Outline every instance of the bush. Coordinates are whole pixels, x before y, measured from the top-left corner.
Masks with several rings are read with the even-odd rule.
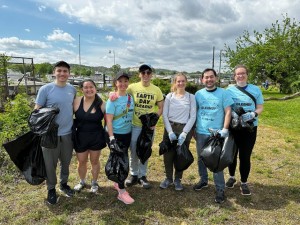
[[[27,120],[32,110],[32,106],[30,105],[30,101],[29,97],[25,94],[17,94],[14,100],[9,100],[5,105],[5,111],[0,114],[0,145],[1,143],[0,150],[0,176],[4,174],[10,173],[12,174],[18,171],[17,169],[10,159],[8,154],[2,146],[2,144],[17,137],[18,136],[26,133],[29,129],[28,125]]]

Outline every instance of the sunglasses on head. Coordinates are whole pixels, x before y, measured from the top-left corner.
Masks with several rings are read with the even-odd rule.
[[[142,71],[141,74],[144,75],[146,74],[149,75],[153,72],[150,71]]]

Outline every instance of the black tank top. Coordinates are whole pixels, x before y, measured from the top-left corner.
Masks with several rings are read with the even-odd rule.
[[[100,107],[102,103],[102,101],[100,98],[100,104],[95,104],[98,105],[94,107],[96,111],[94,113],[90,112],[86,117],[85,115],[86,113],[83,108],[83,97],[82,97],[79,108],[78,109],[75,113],[76,120],[79,122],[77,124],[81,123],[81,122],[84,117],[84,120],[80,126],[80,132],[91,132],[96,131],[103,130],[102,119],[103,121],[104,115]]]

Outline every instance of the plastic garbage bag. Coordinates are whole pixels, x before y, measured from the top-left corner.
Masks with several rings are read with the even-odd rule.
[[[170,140],[164,140],[160,143],[159,144],[159,155],[162,155],[167,152],[172,151],[176,151],[176,149],[178,141],[176,140],[171,143]]]
[[[47,133],[46,133],[41,136],[41,146],[47,148],[56,148],[58,143],[58,137],[57,132],[58,134],[58,129],[59,125],[57,123],[53,122],[52,121],[50,128],[49,126],[49,131],[48,129]]]
[[[137,144],[136,151],[137,155],[143,165],[148,159],[152,153],[152,141],[154,133],[154,130],[150,128],[156,125],[157,121],[158,121],[159,117],[156,113],[152,113],[148,114],[140,115],[139,119],[141,120],[142,124],[142,130],[137,140]]]
[[[231,129],[236,130],[247,129],[251,131],[253,129],[254,125],[254,123],[255,119],[245,122],[242,119],[242,114],[246,113],[244,109],[241,107],[236,107],[238,108],[234,108],[234,112],[239,116],[237,117],[233,117],[231,118],[230,127]]]
[[[53,107],[48,107],[50,108],[45,108],[35,109],[30,115],[28,119],[28,123],[30,128],[32,132],[36,134],[41,135],[46,134],[49,129],[53,120],[54,120],[56,116],[59,112],[60,111],[59,108]]]
[[[108,179],[115,182],[119,183],[123,183],[126,179],[128,175],[129,171],[129,163],[127,151],[126,152],[124,148],[123,152],[111,151],[107,162],[105,166],[105,172]],[[119,142],[118,144],[121,149],[123,149],[123,147]]]
[[[215,173],[221,171],[232,163],[236,149],[236,147],[233,136],[232,134],[228,134],[230,135],[224,139],[219,136],[213,136],[209,138],[207,142],[202,149],[200,155],[200,157],[203,162],[207,168],[211,171]]]
[[[185,143],[181,144],[183,145],[177,145],[176,150],[176,154],[174,162],[174,166],[177,171],[183,171],[185,170],[193,163],[194,159],[193,155],[187,147]]]
[[[14,163],[20,170],[24,176],[26,181],[30,184],[35,185],[41,184],[46,178],[46,173],[44,161],[42,151],[40,144],[40,137],[32,132],[30,131],[23,135],[9,142],[3,144],[3,146]]]

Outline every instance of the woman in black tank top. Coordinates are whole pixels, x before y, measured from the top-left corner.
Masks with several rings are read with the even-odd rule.
[[[101,151],[106,146],[104,129],[102,123],[104,116],[105,108],[105,104],[102,100],[97,94],[96,86],[93,80],[87,79],[89,80],[84,80],[80,86],[82,90],[84,96],[78,97],[74,100],[74,109],[77,127],[78,134],[78,138],[74,147],[77,156],[78,162],[78,171],[80,179],[80,182],[74,187],[75,191],[81,191],[86,185],[87,163],[89,157],[92,168],[91,173],[92,171],[91,192],[96,193],[99,187],[97,181],[100,169],[100,164],[99,159]],[[92,107],[91,111],[88,112],[90,107]]]

